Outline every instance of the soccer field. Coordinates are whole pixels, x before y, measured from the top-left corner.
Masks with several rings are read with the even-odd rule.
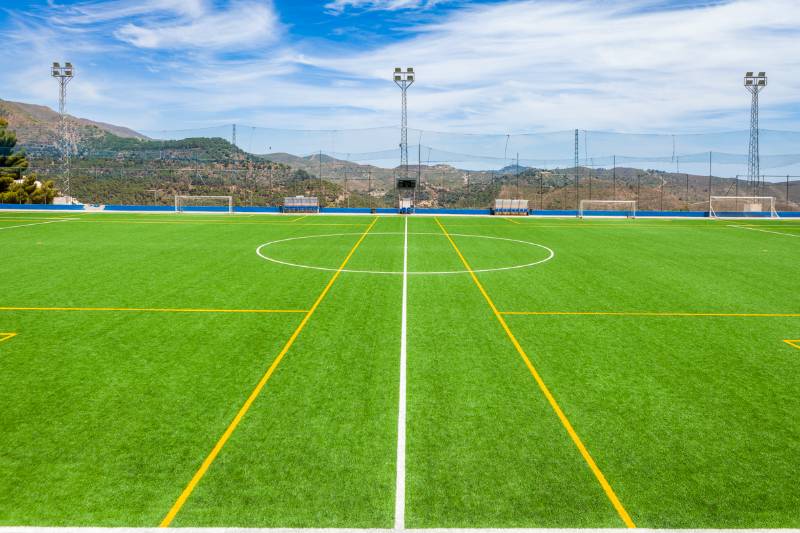
[[[545,219],[531,218],[0,213],[0,274],[5,283],[0,301],[0,526],[175,526],[345,528],[508,528],[525,527],[800,528],[800,340],[800,244],[800,221]]]

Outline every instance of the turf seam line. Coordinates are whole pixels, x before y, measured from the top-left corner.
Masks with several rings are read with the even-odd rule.
[[[159,525],[164,528],[169,526],[203,477],[257,397],[280,363],[327,294],[355,252],[377,221],[376,216],[350,250],[337,271],[333,275],[276,357],[217,442]]]
[[[396,473],[395,513],[394,529],[399,530],[405,529],[405,465],[406,443],[406,424],[407,402],[406,396],[407,384],[407,304],[408,298],[407,294],[408,280],[408,218],[405,218],[404,229],[403,261],[401,320],[400,361],[397,442]]]
[[[246,314],[253,313],[257,314],[280,313],[307,313],[307,310],[282,309],[213,309],[191,308],[134,308],[112,307],[0,307],[0,312],[5,311],[56,311],[63,312],[81,311],[90,312],[141,312],[164,313],[229,313]]]
[[[553,410],[566,430],[575,445],[603,489],[606,495],[624,523],[629,528],[636,528],[632,520],[611,486],[587,449],[553,395],[534,366],[494,303],[445,227],[441,223],[437,217],[436,222],[449,241],[477,287],[520,356]]]
[[[718,313],[710,312],[704,313],[682,312],[615,312],[593,311],[501,311],[499,314],[509,316],[633,316],[656,317],[800,317],[800,313]]]

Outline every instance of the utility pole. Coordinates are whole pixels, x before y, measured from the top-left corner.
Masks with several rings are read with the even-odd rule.
[[[615,200],[617,199],[616,190],[616,157],[614,154],[613,159],[613,199]],[[662,182],[663,184],[663,179]]]
[[[576,200],[576,208],[578,208],[580,204],[579,176],[579,130],[575,129],[574,133],[575,137],[574,148],[574,156],[575,178]]]

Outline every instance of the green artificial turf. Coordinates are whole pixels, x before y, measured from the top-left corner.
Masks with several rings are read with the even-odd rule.
[[[469,274],[462,263],[434,217],[175,215],[173,214],[0,213],[0,276],[5,282],[0,303],[0,333],[17,333],[0,345],[0,526],[155,526],[160,523],[369,224],[376,220],[232,435],[175,517],[173,526],[390,528],[394,523],[403,244],[406,221],[409,233],[406,508],[406,527],[623,527],[623,522]],[[502,316],[637,526],[687,528],[800,528],[800,418],[800,351],[782,340],[800,338],[800,318],[788,316],[691,316],[687,314],[798,314],[800,222],[780,221],[506,219],[479,217],[439,217],[500,312],[534,312]],[[288,310],[292,313],[226,313],[221,310]]]

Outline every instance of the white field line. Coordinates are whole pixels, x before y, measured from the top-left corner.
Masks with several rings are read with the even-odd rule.
[[[402,304],[401,327],[400,352],[399,394],[398,411],[396,474],[395,513],[395,519],[394,526],[395,530],[403,530],[405,526],[405,470],[406,448],[406,393],[407,341],[407,297],[408,275],[408,218],[406,218],[404,224],[403,266],[402,287]]]
[[[768,230],[746,226],[736,225],[728,225],[728,227],[743,229],[768,233],[793,237],[800,237],[800,234],[793,234],[787,233]]]
[[[39,222],[10,226],[0,227],[0,230],[3,230],[23,227],[39,225],[47,224],[64,222],[76,219],[60,219],[58,220],[51,220],[44,222]]]

